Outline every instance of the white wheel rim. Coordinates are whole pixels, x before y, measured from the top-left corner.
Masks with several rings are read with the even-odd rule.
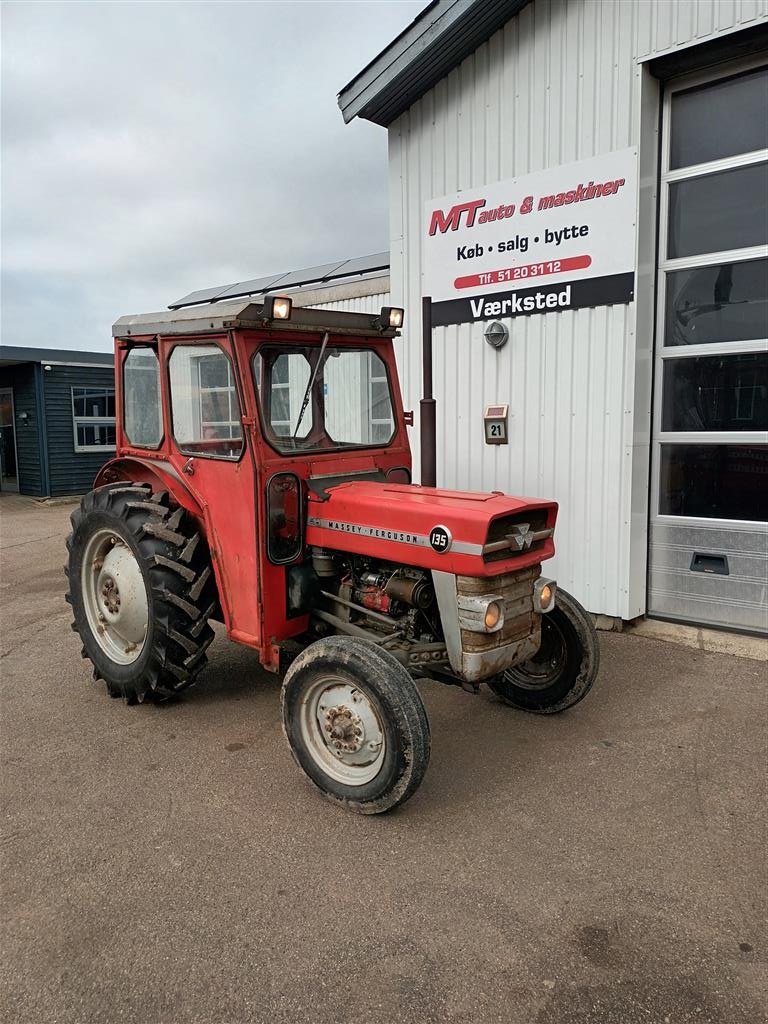
[[[87,543],[82,564],[81,577],[84,608],[91,632],[104,653],[113,661],[122,665],[130,665],[139,658],[146,642],[149,618],[146,588],[142,572],[136,557],[124,539],[107,528],[95,532]]]
[[[363,690],[336,676],[326,676],[313,683],[303,697],[299,714],[300,733],[305,746],[313,759],[323,772],[339,783],[350,786],[362,786],[373,780],[381,770],[386,752],[386,740],[379,707]]]

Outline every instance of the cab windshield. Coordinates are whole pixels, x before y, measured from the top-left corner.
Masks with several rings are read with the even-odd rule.
[[[386,365],[375,351],[332,345],[325,341],[324,345],[265,345],[260,348],[254,358],[253,367],[263,431],[270,444],[282,453],[301,451],[387,446],[392,440],[395,430],[392,398]]]

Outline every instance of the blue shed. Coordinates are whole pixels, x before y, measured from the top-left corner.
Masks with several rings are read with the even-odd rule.
[[[112,456],[115,446],[115,390],[113,354],[78,351],[0,346],[0,490],[15,491],[37,497],[50,497],[82,493],[90,489],[98,469]]]

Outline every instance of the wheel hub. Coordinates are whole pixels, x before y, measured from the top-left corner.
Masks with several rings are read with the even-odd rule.
[[[300,718],[302,731],[306,745],[313,757],[324,770],[338,781],[348,785],[364,785],[378,774],[385,755],[385,736],[377,709],[363,691],[336,677],[326,678],[318,681],[307,696]]]
[[[148,602],[142,570],[133,551],[123,539],[107,530],[96,531],[89,541],[83,562],[82,577],[84,606],[90,627],[97,641],[109,658],[120,664],[130,664],[137,659],[145,643],[148,627]]]
[[[364,726],[361,718],[343,705],[326,711],[325,716],[325,730],[333,747],[340,751],[356,752],[360,750],[363,744],[364,734]]]
[[[105,576],[102,587],[103,604],[113,615],[117,614],[120,607],[120,596],[118,587],[114,579],[110,576]]]

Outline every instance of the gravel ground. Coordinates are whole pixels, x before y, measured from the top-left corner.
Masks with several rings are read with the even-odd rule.
[[[7,495],[0,499],[2,748],[2,1012],[8,1022],[179,1024],[464,1022],[468,1024],[757,1024],[767,1018],[765,814],[768,673],[763,663],[628,636],[602,634],[602,673],[591,695],[573,711],[551,719],[518,714],[492,699],[428,683],[423,690],[432,725],[433,755],[425,785],[404,809],[380,818],[357,818],[324,801],[297,771],[281,734],[278,681],[260,670],[255,655],[218,637],[197,687],[174,707],[127,707],[92,681],[63,599],[64,540],[70,511]]]

